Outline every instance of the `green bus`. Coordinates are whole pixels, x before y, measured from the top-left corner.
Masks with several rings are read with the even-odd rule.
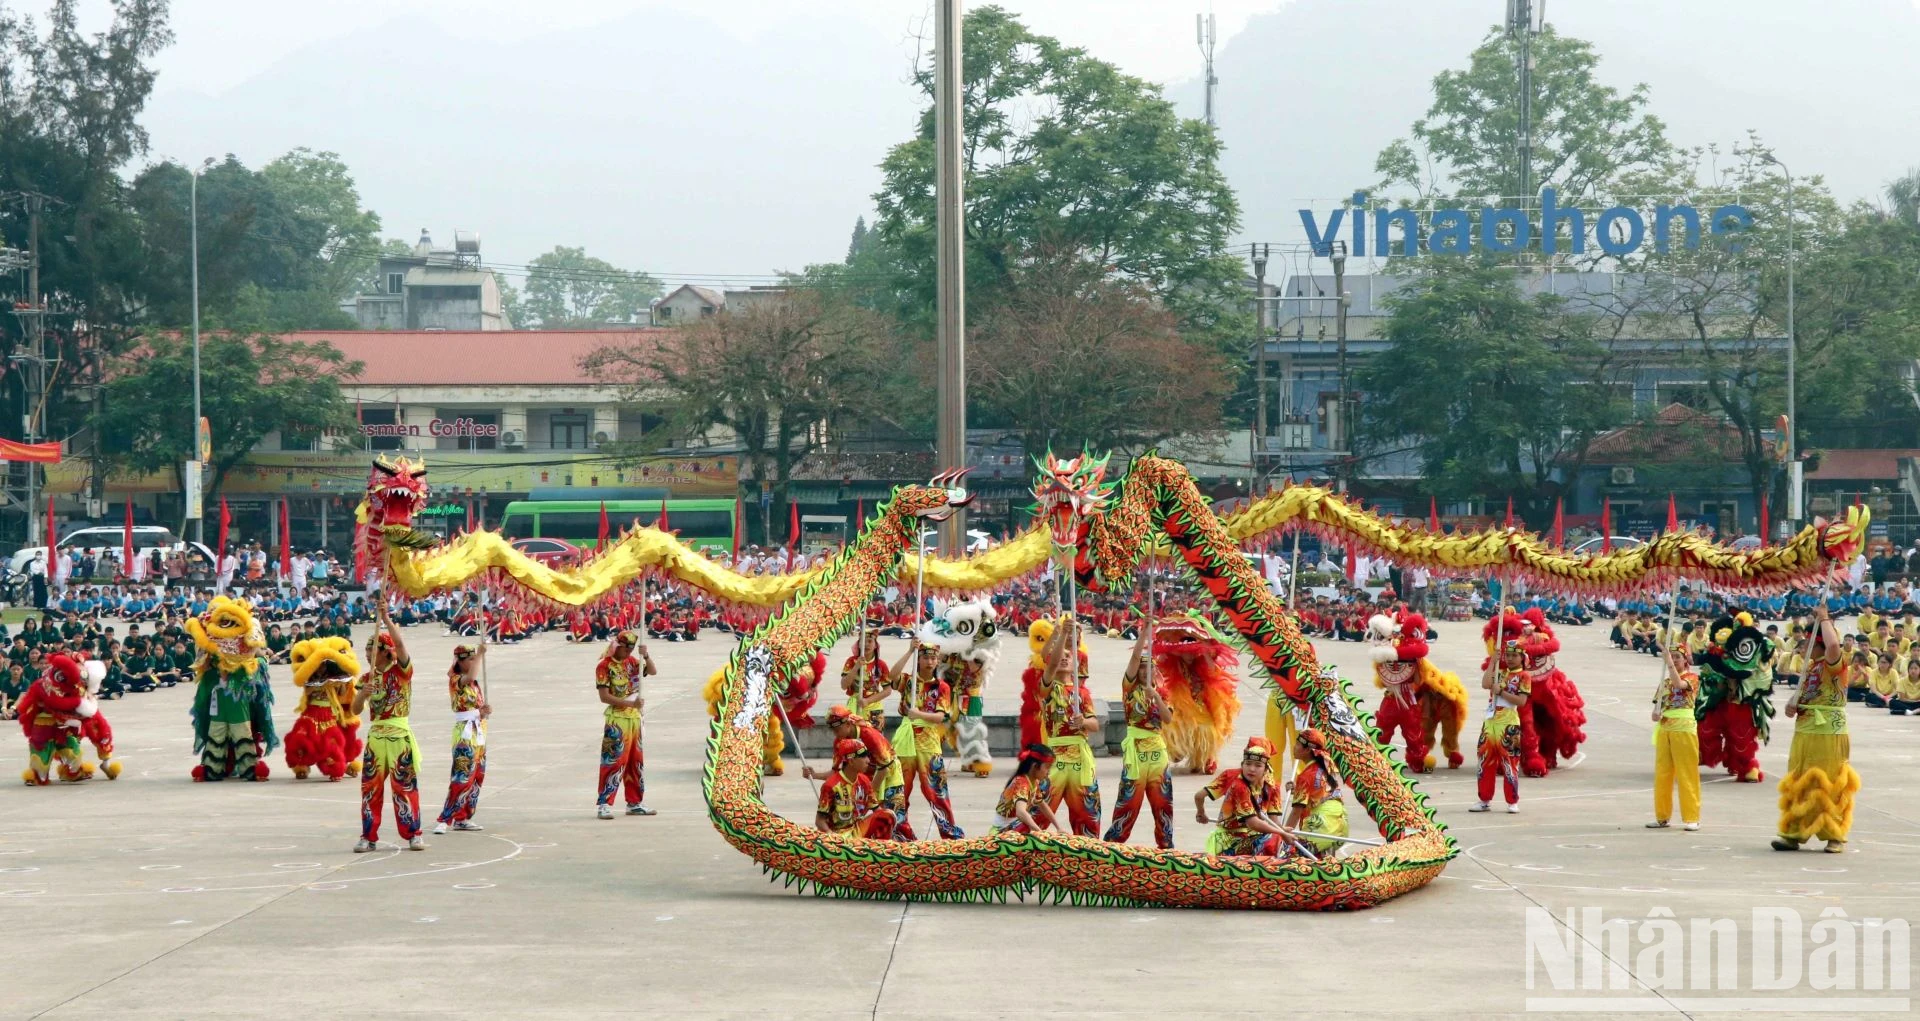
[[[591,549],[599,537],[600,501],[564,500],[513,501],[504,509],[500,528],[507,538],[557,538]],[[737,501],[724,499],[667,499],[665,503],[669,528],[695,548],[729,551],[734,547]],[[644,526],[657,525],[662,503],[657,500],[609,500],[604,504],[611,536],[637,523]]]

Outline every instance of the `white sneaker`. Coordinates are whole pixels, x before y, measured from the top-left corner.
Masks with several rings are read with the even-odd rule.
[[[438,822],[431,831],[435,835],[444,835],[448,829],[448,825],[444,822]]]
[[[1646,828],[1652,829],[1667,828],[1670,823],[1666,820],[1655,820],[1647,823]]]
[[[1687,831],[1698,831],[1701,825],[1697,822],[1689,822],[1685,823],[1683,828]]]
[[[354,847],[354,853],[365,853],[377,850],[377,843],[363,838],[358,841]]]
[[[458,821],[454,823],[452,828],[456,831],[465,832],[476,832],[483,831],[484,827],[479,824],[469,821]]]
[[[1468,812],[1479,813],[1484,813],[1490,811],[1490,803],[1485,801],[1481,801],[1469,808]]]
[[[641,805],[632,805],[627,807],[626,814],[630,816],[652,816],[656,814],[655,810]]]
[[[408,841],[407,850],[412,851],[422,851],[427,849],[427,845],[422,837],[416,835]]]
[[[1518,814],[1520,811],[1520,807],[1518,803],[1510,803],[1507,807],[1508,814]]]
[[[614,814],[611,806],[606,804],[602,804],[597,806],[597,818],[604,820],[609,820],[614,818]]]

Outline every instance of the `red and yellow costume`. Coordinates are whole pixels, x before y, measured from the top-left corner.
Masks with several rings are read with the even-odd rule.
[[[21,776],[28,785],[46,786],[51,782],[54,760],[59,762],[58,776],[62,781],[75,782],[91,778],[96,768],[81,759],[80,743],[85,721],[97,715],[97,702],[89,695],[79,662],[63,654],[49,657],[47,670],[29,686],[16,705],[17,717],[29,745],[29,765]],[[109,730],[108,747],[112,744]]]
[[[875,839],[895,839],[897,821],[905,815],[905,780],[903,770],[890,742],[882,732],[848,707],[837,705],[829,709],[829,723],[837,726],[843,719],[855,722],[858,728],[858,739],[868,752],[869,768],[877,804],[882,810],[873,816],[866,835]]]
[[[1092,711],[1092,694],[1079,677],[1073,683],[1048,683],[1041,698],[1041,717],[1046,737],[1044,742],[1054,753],[1054,761],[1048,775],[1048,808],[1057,816],[1064,801],[1073,834],[1081,836],[1099,837],[1102,807],[1093,751],[1082,727],[1083,721]]]
[[[419,749],[410,722],[412,667],[409,661],[397,661],[362,680],[363,691],[367,693],[367,712],[371,722],[362,759],[361,776],[363,840],[377,845],[387,787],[393,791],[396,830],[404,841],[420,836],[421,824],[418,783]],[[374,639],[386,646],[388,656],[393,654],[391,639],[383,632]]]
[[[1403,611],[1393,618],[1378,614],[1367,622],[1375,668],[1375,684],[1384,692],[1374,720],[1383,742],[1392,745],[1397,730],[1406,744],[1405,763],[1410,770],[1425,773],[1434,770],[1436,741],[1444,748],[1450,769],[1459,768],[1464,760],[1458,739],[1468,717],[1468,695],[1457,675],[1439,670],[1428,660],[1427,623],[1422,615]]]
[[[1240,708],[1235,671],[1239,661],[1237,652],[1225,642],[1210,620],[1194,611],[1167,618],[1156,627],[1152,643],[1156,679],[1172,714],[1163,731],[1171,759],[1194,774],[1213,774],[1217,769],[1218,750],[1230,740]]]
[[[360,718],[351,712],[355,694],[355,680],[362,668],[347,639],[336,637],[303,640],[292,647],[289,656],[295,683],[302,689],[297,719],[284,740],[286,762],[297,779],[304,779],[314,767],[331,781],[358,774],[362,748],[358,733]]]
[[[1672,669],[1679,677],[1666,676],[1656,698],[1657,719],[1653,739],[1655,749],[1654,816],[1656,822],[1664,825],[1670,820],[1676,787],[1683,823],[1697,823],[1700,817],[1701,785],[1699,776],[1700,750],[1696,717],[1696,701],[1700,688],[1700,676],[1692,670]],[[1685,653],[1669,652],[1669,656],[1680,657]]]
[[[1151,805],[1156,845],[1161,848],[1174,847],[1171,764],[1166,742],[1161,732],[1162,723],[1144,663],[1131,663],[1123,679],[1122,699],[1127,727],[1123,748],[1123,772],[1111,822],[1103,839],[1112,842],[1127,842],[1143,802]]]
[[[1528,777],[1543,777],[1563,760],[1572,758],[1585,738],[1584,699],[1570,678],[1558,668],[1555,656],[1561,646],[1540,609],[1534,607],[1519,615],[1510,610],[1488,622],[1483,631],[1491,657],[1496,634],[1519,641],[1530,677],[1530,697],[1520,712],[1521,735],[1520,770]]]
[[[1248,781],[1240,768],[1228,769],[1215,776],[1202,791],[1208,799],[1221,801],[1216,828],[1209,834],[1207,852],[1216,855],[1278,855],[1282,848],[1280,835],[1251,828],[1249,821],[1256,818],[1266,818],[1278,824],[1283,814],[1284,798],[1281,785],[1269,766],[1267,773],[1257,785]],[[1249,739],[1247,754],[1260,756],[1271,762],[1274,748],[1264,737]]]
[[[469,675],[460,670],[460,663],[467,657],[459,657],[448,673],[450,707],[453,714],[449,787],[438,822],[443,825],[471,822],[476,811],[486,772],[487,719],[483,711],[485,699],[477,673]],[[469,657],[476,653],[471,648],[463,646]]]
[[[607,705],[605,709],[597,787],[597,805],[611,806],[617,792],[625,787],[625,802],[629,809],[642,805],[645,793],[643,753],[641,745],[642,712],[635,707]],[[609,651],[596,665],[596,688],[618,699],[630,698],[638,692],[645,661],[642,657],[630,654],[622,660]]]
[[[1481,804],[1491,803],[1496,777],[1502,782],[1506,802],[1510,805],[1518,804],[1523,740],[1523,712],[1531,692],[1532,676],[1522,639],[1508,638],[1496,672],[1489,715],[1483,723],[1478,750],[1480,767],[1476,787]]]
[[[875,800],[872,782],[865,772],[856,773],[850,778],[842,771],[850,758],[865,750],[861,740],[845,739],[836,742],[833,771],[821,786],[816,811],[827,820],[827,827],[830,832],[847,836],[876,837],[876,822],[889,814]]]
[[[887,665],[881,659],[876,649],[873,653],[863,658],[858,650],[848,657],[841,671],[842,687],[850,692],[846,705],[874,727],[883,726],[887,698],[895,688]]]
[[[1041,706],[1046,667],[1043,651],[1057,628],[1057,619],[1041,618],[1032,623],[1027,634],[1030,651],[1029,665],[1022,673],[1022,695],[1019,720],[1021,747],[1045,743],[1045,735],[1041,717]],[[1078,651],[1079,663],[1078,671],[1084,685],[1088,670],[1088,650],[1083,640]]]
[[[902,708],[910,705],[923,712],[940,715],[940,722],[916,720],[902,712],[902,719],[892,738],[892,744],[900,760],[904,779],[895,826],[899,839],[912,840],[917,837],[907,817],[911,794],[916,782],[929,805],[937,832],[942,839],[963,839],[964,832],[957,822],[951,805],[941,746],[944,733],[954,720],[951,689],[935,670],[931,676],[918,676],[916,663],[916,675],[901,680]]]

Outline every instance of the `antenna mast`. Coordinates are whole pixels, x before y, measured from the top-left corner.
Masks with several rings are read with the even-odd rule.
[[[1215,94],[1218,80],[1214,73],[1214,54],[1216,39],[1216,23],[1213,13],[1196,14],[1196,41],[1203,59],[1205,94],[1205,119],[1210,128],[1215,126]]]

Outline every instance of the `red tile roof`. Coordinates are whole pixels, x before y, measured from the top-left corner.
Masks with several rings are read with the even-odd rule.
[[[1619,463],[1691,463],[1710,455],[1736,462],[1742,457],[1740,434],[1724,420],[1675,402],[1659,410],[1651,423],[1637,422],[1602,433],[1591,440],[1586,449],[1587,462],[1599,465]]]
[[[1875,449],[1829,449],[1821,452],[1819,469],[1807,473],[1808,479],[1825,481],[1846,480],[1897,480],[1899,476],[1899,463],[1902,458],[1920,457],[1920,449],[1879,448]]]
[[[588,354],[607,345],[645,343],[667,332],[659,329],[643,328],[622,330],[434,331],[304,331],[291,334],[289,339],[328,342],[349,358],[365,364],[360,376],[342,383],[363,386],[447,385],[594,385],[600,382],[583,373],[579,361]]]

